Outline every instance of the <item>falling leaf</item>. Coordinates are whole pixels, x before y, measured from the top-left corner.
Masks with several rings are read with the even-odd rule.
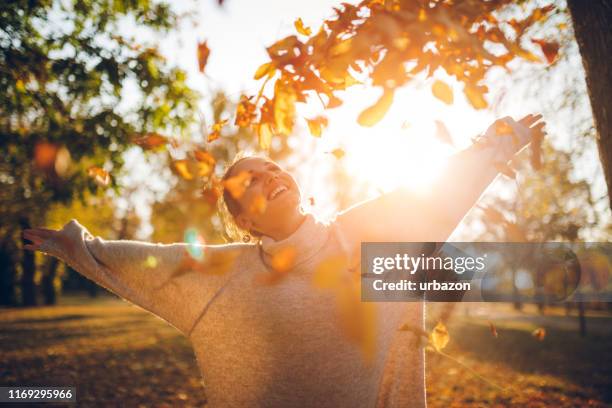
[[[495,122],[495,133],[498,135],[513,135],[514,131],[512,127],[507,121],[503,120],[499,120]]]
[[[328,119],[324,116],[318,116],[312,119],[307,119],[308,126],[311,133],[314,137],[320,137],[323,129],[328,126]]]
[[[498,333],[496,329],[496,326],[491,322],[489,322],[489,326],[491,333],[494,336],[492,337],[498,338]]]
[[[34,150],[34,162],[37,168],[47,171],[53,169],[55,163],[58,150],[58,146],[54,144],[47,142],[40,142],[35,145]]]
[[[276,271],[280,273],[285,273],[292,269],[295,263],[297,252],[295,247],[291,246],[286,246],[273,255],[270,264],[272,268]]]
[[[369,127],[373,126],[381,120],[382,120],[388,110],[393,102],[394,92],[392,89],[385,89],[383,94],[375,104],[367,108],[360,113],[357,120],[361,126]]]
[[[347,259],[342,256],[333,256],[322,261],[317,267],[313,276],[313,286],[323,289],[331,289],[337,287],[342,282],[342,272],[346,270],[347,266]]]
[[[435,97],[447,104],[451,105],[454,101],[452,88],[444,82],[436,79],[432,86],[432,92]]]
[[[220,196],[221,195],[219,190],[215,188],[207,188],[203,190],[202,191],[201,196],[204,200],[207,203],[212,207],[216,205]]]
[[[540,327],[536,329],[530,334],[538,340],[541,341],[543,341],[546,336],[546,331],[545,329]]]
[[[173,166],[178,173],[183,179],[188,180],[192,180],[194,177],[189,168],[189,164],[187,160],[183,159],[181,160],[177,160],[173,162]]]
[[[311,197],[308,198],[309,204],[312,206],[316,205],[315,204],[315,198],[311,196]]]
[[[107,187],[110,182],[110,174],[106,171],[100,167],[92,166],[87,170],[88,176],[92,177],[97,184],[105,187],[106,185]]]
[[[441,351],[448,343],[450,339],[448,331],[446,327],[442,322],[438,322],[432,331],[430,335],[430,342],[437,351]]]
[[[262,64],[257,70],[254,76],[254,80],[258,80],[265,76],[268,76],[268,79],[272,77],[276,71],[275,65],[271,62],[270,62]]]
[[[228,119],[223,119],[213,124],[210,132],[207,139],[207,142],[211,142],[219,138],[221,133],[222,128],[228,123]]]
[[[436,132],[435,134],[437,139],[441,142],[449,145],[454,146],[454,143],[449,131],[443,122],[439,120],[435,120],[436,128]]]
[[[345,155],[345,153],[343,149],[341,148],[337,148],[328,153],[330,153],[335,156],[335,158],[339,160],[343,158]]]
[[[250,183],[251,175],[245,171],[241,171],[238,175],[231,177],[223,182],[223,187],[229,191],[233,198],[238,199],[243,195]]]
[[[531,41],[536,44],[539,45],[548,63],[551,64],[555,62],[558,57],[559,51],[559,47],[560,49],[559,43],[555,42],[538,39],[532,39]]]
[[[301,34],[306,36],[310,36],[312,34],[312,30],[308,27],[305,27],[301,18],[298,18],[294,23],[294,25],[297,31]]]
[[[488,104],[484,97],[483,91],[477,87],[466,85],[464,92],[470,103],[475,109],[482,109],[487,108]]]
[[[197,51],[198,67],[200,72],[203,73],[205,70],[208,59],[210,54],[210,50],[207,45],[207,41],[203,41],[205,42],[199,42],[197,46]]]
[[[245,95],[241,95],[240,100],[237,106],[236,113],[235,125],[241,127],[245,127],[250,125],[256,116],[255,112],[256,108],[255,104],[250,101],[252,97],[248,97]]]
[[[264,214],[267,206],[267,202],[264,196],[260,194],[253,199],[253,200],[250,205],[248,211],[249,209],[250,214],[259,215]]]
[[[270,148],[273,134],[270,125],[265,123],[263,123],[257,126],[258,141],[260,148],[264,150],[268,150]]]
[[[135,144],[136,144],[145,150],[150,150],[158,148],[168,143],[168,138],[157,133],[148,133],[144,135],[133,140]]]

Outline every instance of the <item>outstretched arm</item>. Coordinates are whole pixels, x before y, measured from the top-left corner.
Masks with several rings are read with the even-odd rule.
[[[231,276],[243,245],[194,246],[189,244],[155,244],[137,241],[119,240],[113,241],[91,236],[90,232],[75,220],[71,220],[60,231],[41,228],[37,228],[24,231],[24,237],[33,242],[24,247],[30,250],[39,250],[63,260],[80,273],[119,296],[159,316],[184,333],[188,335],[199,315],[206,304]],[[203,252],[202,261],[194,260],[190,253],[195,249]]]
[[[544,122],[536,123],[541,119],[541,115],[529,115],[517,122],[508,117],[496,121],[479,141],[469,148],[456,154],[450,159],[443,175],[425,194],[418,194],[400,189],[372,200],[358,204],[339,214],[336,220],[354,245],[367,241],[444,242],[449,236],[499,173],[499,166],[506,163],[528,144],[535,135],[542,136]]]

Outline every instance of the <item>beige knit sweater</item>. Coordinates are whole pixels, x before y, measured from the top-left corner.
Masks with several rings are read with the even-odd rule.
[[[403,323],[424,327],[422,303],[374,303],[374,356],[368,361],[359,345],[348,336],[337,292],[315,288],[313,276],[322,263],[340,255],[349,257],[349,266],[358,266],[360,243],[366,241],[445,241],[497,174],[495,162],[507,160],[519,149],[497,137],[486,149],[473,147],[456,155],[451,161],[444,177],[425,195],[416,196],[402,189],[355,206],[341,213],[328,225],[319,223],[310,214],[294,234],[280,242],[265,238],[261,246],[250,244],[211,245],[204,247],[204,261],[197,269],[184,263],[188,245],[183,243],[166,245],[132,241],[111,241],[93,236],[74,219],[61,230],[62,239],[43,242],[41,250],[65,261],[80,273],[123,298],[162,318],[188,336],[194,348],[210,407],[425,407],[424,353],[413,333],[396,329]],[[277,284],[260,284],[275,256],[289,245],[297,250],[293,268]]]

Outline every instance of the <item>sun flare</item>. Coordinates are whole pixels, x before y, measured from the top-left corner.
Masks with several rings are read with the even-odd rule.
[[[417,129],[403,129],[377,135],[375,144],[370,140],[359,140],[350,147],[350,157],[348,167],[355,178],[379,189],[386,191],[399,187],[405,187],[416,193],[426,192],[428,188],[444,170],[448,158],[453,152],[452,147],[445,145],[429,135],[425,131]]]

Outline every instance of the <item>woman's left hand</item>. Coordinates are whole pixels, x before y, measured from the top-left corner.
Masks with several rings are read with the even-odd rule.
[[[544,129],[545,125],[545,121],[539,121],[543,118],[541,114],[529,114],[517,121],[508,116],[495,121],[486,131],[485,136],[489,138],[507,137],[511,136],[513,152],[517,152],[521,150],[533,140],[542,138],[545,134]]]

